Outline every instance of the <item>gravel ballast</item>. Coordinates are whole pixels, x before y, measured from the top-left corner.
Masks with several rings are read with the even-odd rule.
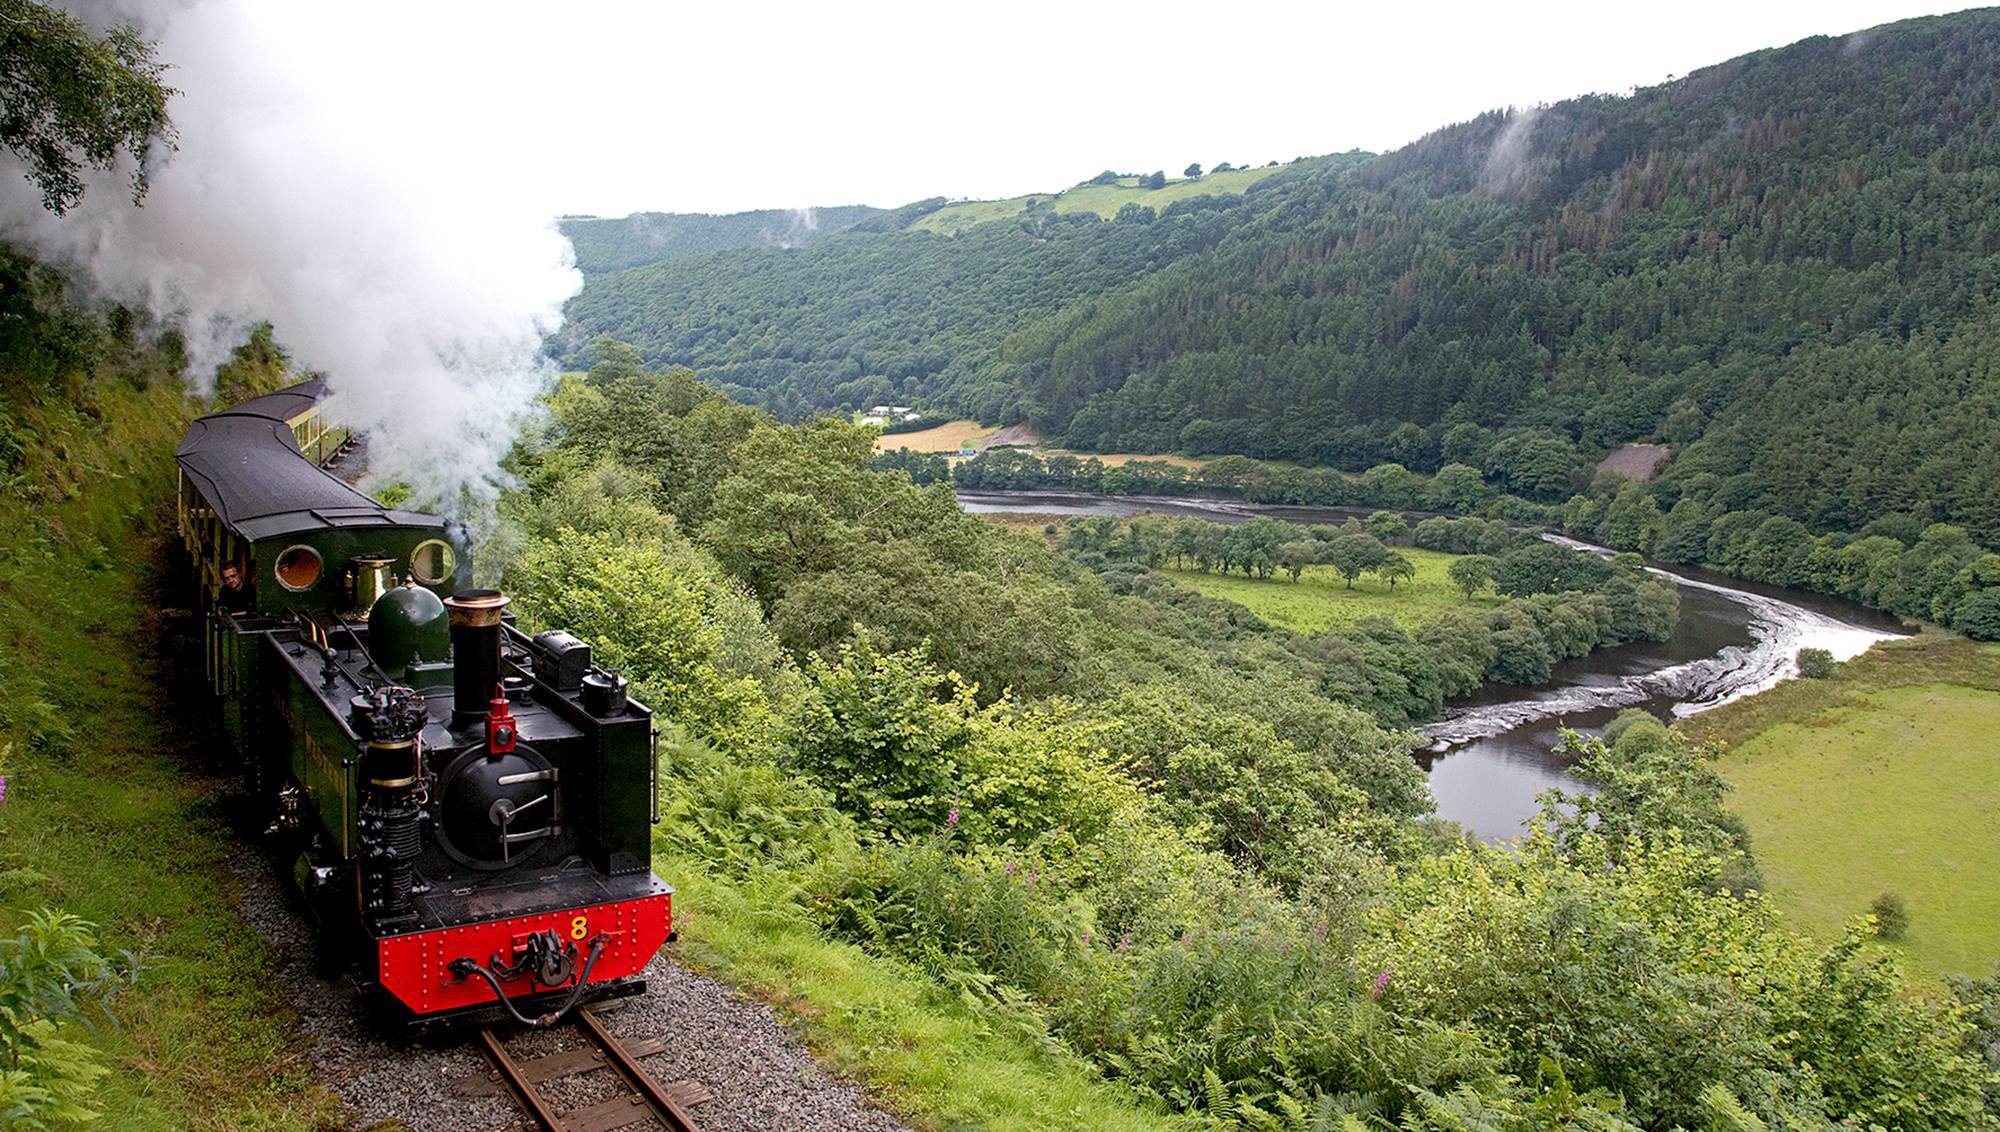
[[[606,1029],[623,1040],[661,1039],[666,1048],[641,1062],[661,1084],[689,1083],[710,1095],[692,1111],[703,1132],[907,1132],[905,1124],[871,1106],[855,1085],[828,1075],[767,1004],[743,997],[725,984],[689,971],[662,954],[647,967],[647,993],[598,1008]],[[244,915],[274,948],[273,976],[290,988],[316,1077],[344,1100],[358,1129],[381,1123],[418,1132],[476,1132],[533,1127],[505,1092],[468,1092],[467,1083],[483,1077],[491,1069],[473,1034],[416,1043],[395,1042],[360,1021],[357,1000],[347,981],[324,979],[316,969],[313,936],[262,855],[246,854],[238,870]],[[547,1084],[543,1090],[559,1109],[579,1107],[626,1091],[606,1069]],[[495,1030],[517,1057],[536,1057],[584,1043],[573,1026],[542,1032]]]

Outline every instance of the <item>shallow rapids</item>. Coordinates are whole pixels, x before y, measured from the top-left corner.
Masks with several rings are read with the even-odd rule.
[[[1644,705],[1664,708],[1675,717],[1688,716],[1769,688],[1797,673],[1796,655],[1801,648],[1824,648],[1838,660],[1852,659],[1877,642],[1898,634],[1852,623],[1783,599],[1696,578],[1651,566],[1650,571],[1670,579],[1681,589],[1685,606],[1691,589],[1718,595],[1743,608],[1741,625],[1751,640],[1746,644],[1728,644],[1709,655],[1631,674],[1580,673],[1578,682],[1520,691],[1522,698],[1447,709],[1447,718],[1417,730],[1434,740],[1432,751],[1448,751],[1478,739],[1496,736],[1537,720],[1568,717],[1601,709]],[[1560,536],[1547,535],[1548,540],[1578,549],[1604,553],[1603,548]]]

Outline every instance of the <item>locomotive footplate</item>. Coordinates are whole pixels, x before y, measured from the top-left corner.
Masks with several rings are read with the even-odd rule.
[[[671,889],[653,877],[633,878],[643,893],[635,897],[536,910],[530,913],[385,936],[375,941],[378,986],[413,1015],[422,1018],[474,1008],[513,1005],[511,1013],[537,1020],[567,1004],[589,1001],[598,986],[638,976],[671,933]]]

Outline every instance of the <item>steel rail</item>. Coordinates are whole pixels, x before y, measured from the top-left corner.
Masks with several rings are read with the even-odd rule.
[[[587,1049],[517,1062],[491,1028],[479,1031],[482,1045],[500,1080],[544,1132],[595,1132],[626,1127],[648,1117],[666,1132],[699,1132],[699,1128],[685,1106],[645,1070],[622,1041],[608,1031],[588,1007],[574,1013],[573,1020],[595,1054],[586,1058]],[[597,1070],[609,1069],[625,1084],[628,1094],[571,1111],[557,1112],[544,1098],[536,1085]]]

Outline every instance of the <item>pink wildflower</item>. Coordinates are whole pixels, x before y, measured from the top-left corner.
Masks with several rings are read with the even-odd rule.
[[[1392,969],[1386,967],[1374,978],[1370,995],[1371,999],[1379,998],[1389,985],[1392,975]]]
[[[954,826],[958,823],[960,816],[960,812],[957,806],[953,806],[950,810],[947,816],[946,823],[949,826]]]

